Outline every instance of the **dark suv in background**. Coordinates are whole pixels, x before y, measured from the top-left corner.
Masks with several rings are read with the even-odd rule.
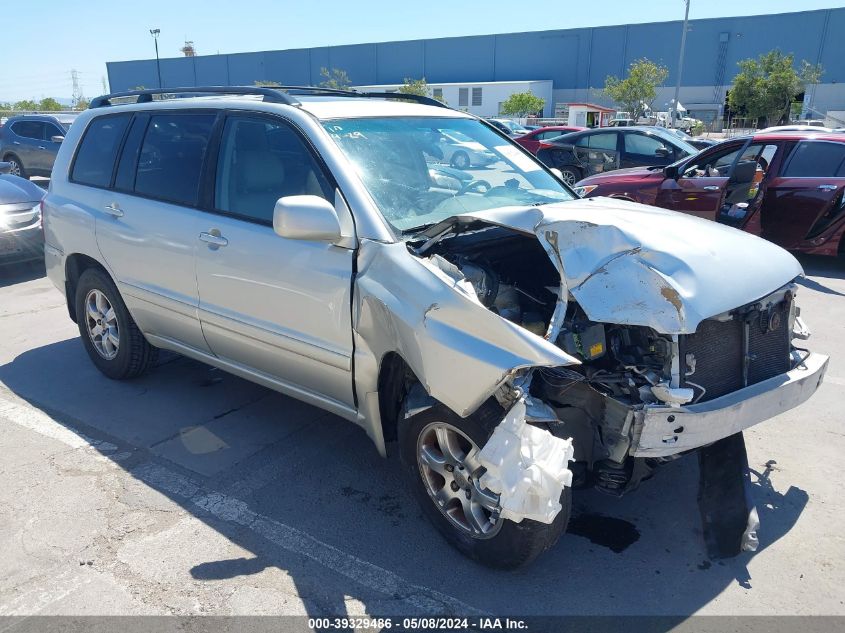
[[[25,178],[32,176],[50,176],[56,155],[67,131],[77,115],[73,114],[61,114],[51,115],[30,114],[10,117],[0,129],[0,161],[10,162],[12,174]]]

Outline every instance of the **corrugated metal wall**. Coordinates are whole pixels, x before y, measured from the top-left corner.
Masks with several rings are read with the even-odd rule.
[[[667,86],[675,83],[681,21],[660,23],[395,42],[165,59],[160,60],[164,87],[203,85],[252,85],[257,79],[290,84],[318,84],[322,67],[345,69],[354,85],[401,83],[405,77],[426,77],[429,82],[458,82],[551,79],[556,90],[602,88],[608,74],[620,75],[632,61],[644,57],[666,64],[670,70]],[[845,8],[775,15],[697,20],[691,20],[683,79],[684,86],[718,86],[720,76],[730,85],[738,61],[776,48],[824,66],[823,84],[845,82]],[[107,63],[112,91],[158,86],[154,59]]]

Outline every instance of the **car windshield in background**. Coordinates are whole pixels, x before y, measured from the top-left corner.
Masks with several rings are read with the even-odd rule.
[[[654,135],[669,141],[673,144],[689,154],[697,154],[700,150],[696,148],[678,136],[660,128],[656,128],[651,131]]]
[[[328,121],[323,125],[356,168],[363,182],[388,223],[399,232],[410,233],[457,214],[516,205],[539,205],[574,199],[574,194],[529,156],[475,119],[427,117],[391,117],[381,118],[347,119]]]

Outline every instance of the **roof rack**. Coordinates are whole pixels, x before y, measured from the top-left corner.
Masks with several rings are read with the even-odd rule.
[[[360,98],[374,98],[410,101],[426,105],[448,108],[449,106],[431,97],[394,92],[359,92],[353,89],[337,89],[314,86],[270,85],[266,86],[225,86],[183,87],[135,90],[113,93],[94,98],[90,103],[90,109],[115,105],[112,100],[136,97],[135,103],[152,103],[154,95],[171,95],[198,96],[218,94],[225,95],[245,95],[262,96],[264,102],[297,105],[301,103],[292,95],[297,93],[304,94]]]
[[[264,102],[279,103],[291,105],[297,105],[298,101],[281,92],[276,87],[272,88],[253,86],[209,86],[205,87],[184,87],[136,90],[113,93],[94,98],[90,103],[89,108],[105,107],[113,105],[112,100],[118,98],[137,97],[136,103],[147,103],[152,102],[155,95],[192,95],[197,96],[213,94],[236,95],[251,95],[262,96]]]

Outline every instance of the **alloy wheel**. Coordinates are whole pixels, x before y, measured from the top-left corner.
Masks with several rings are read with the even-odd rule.
[[[425,427],[419,435],[417,445],[417,459],[420,472],[428,494],[439,510],[453,526],[474,538],[484,539],[494,537],[501,530],[502,521],[499,517],[499,499],[497,495],[481,487],[479,479],[485,472],[478,459],[479,447],[458,428],[443,422],[433,422]]]
[[[115,311],[111,303],[103,292],[97,289],[93,289],[86,295],[85,304],[87,329],[91,341],[98,354],[106,360],[112,360],[118,355],[120,340],[119,327]]]

